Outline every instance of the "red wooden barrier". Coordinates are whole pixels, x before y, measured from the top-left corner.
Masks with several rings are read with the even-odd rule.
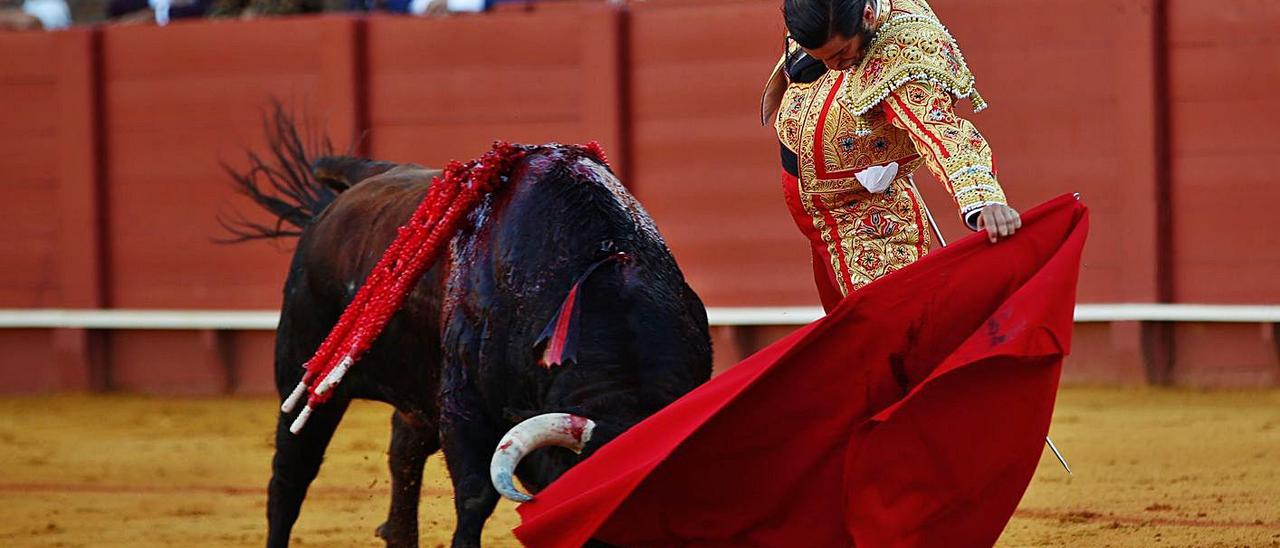
[[[242,331],[234,333],[225,343],[230,378],[228,382],[233,393],[240,394],[266,394],[275,392],[274,361],[274,333],[267,331]]]
[[[15,329],[11,330],[0,330],[0,351],[4,351],[4,356],[0,363],[0,394],[18,394],[51,392],[69,389],[83,388],[83,382],[66,383],[62,377],[52,331],[32,329]]]
[[[1280,103],[1274,98],[1280,85],[1280,31],[1280,3],[1261,0],[1243,0],[1210,4],[1186,0],[1172,1],[1169,20],[1172,121],[1175,237],[1174,268],[1176,299],[1180,302],[1280,303],[1280,246],[1276,245],[1275,205],[1277,168],[1280,163]]]
[[[630,19],[633,180],[639,198],[656,220],[692,286],[709,306],[816,304],[807,247],[783,205],[776,135],[759,124],[760,93],[781,48],[783,29],[776,4],[753,2],[740,4],[696,3],[689,5],[636,5]]]
[[[95,34],[91,31],[80,29],[56,33],[0,33],[0,125],[0,197],[0,215],[6,229],[0,232],[0,307],[93,307],[102,306],[101,203],[98,185],[96,79],[94,63]],[[4,367],[0,367],[0,385],[11,391],[81,390],[93,386],[94,368],[101,337],[78,330],[20,330],[1,334]]]
[[[0,238],[0,256],[4,260],[0,273],[0,307],[100,306],[99,292],[95,182],[96,159],[93,66],[93,33],[84,29],[62,33],[0,33],[0,107],[0,165],[5,166],[0,181],[0,216],[7,226]]]
[[[215,222],[219,214],[238,210],[257,220],[268,220],[256,207],[233,195],[220,161],[243,169],[245,146],[263,151],[262,116],[271,97],[286,102],[315,131],[326,131],[343,150],[358,130],[357,21],[348,17],[262,20],[251,22],[177,24],[166,27],[112,27],[103,31],[103,77],[107,163],[106,178],[110,305],[123,308],[277,308],[291,243],[220,245],[212,240],[228,235]],[[215,393],[236,389],[235,379],[270,379],[271,360],[241,364],[229,349],[234,333],[117,331],[110,344],[111,388],[145,392]]]
[[[162,28],[139,26],[105,28],[103,46],[107,208],[110,305],[121,308],[276,308],[288,254],[269,245],[217,245],[213,239],[227,234],[216,224],[217,215],[236,209],[265,220],[256,207],[233,195],[220,161],[242,168],[245,146],[263,150],[262,115],[270,98],[277,97],[308,117],[311,128],[328,131],[343,148],[355,131],[355,20],[344,18],[299,18],[250,22],[177,24]]]
[[[276,308],[290,245],[216,245],[218,213],[237,209],[265,221],[255,208],[233,195],[219,162],[243,168],[243,147],[262,149],[261,114],[270,96],[282,98],[344,149],[364,127],[371,130],[359,150],[377,157],[430,164],[474,156],[496,138],[528,142],[601,140],[619,171],[655,217],[695,288],[711,306],[812,304],[815,300],[804,243],[781,203],[776,139],[755,119],[760,89],[781,45],[782,25],[774,0],[656,0],[621,10],[596,3],[445,19],[323,17],[0,35],[0,219],[0,307]],[[1280,154],[1272,89],[1278,81],[1280,7],[1266,0],[1234,0],[1207,4],[1190,0],[937,0],[934,6],[961,43],[992,109],[971,118],[994,145],[1003,184],[1017,207],[1065,192],[1080,191],[1093,210],[1093,228],[1079,294],[1083,302],[1280,302],[1280,252],[1267,241],[1274,190],[1268,170]],[[0,384],[46,390],[111,386],[129,390],[260,391],[270,387],[270,335],[261,333],[22,331],[0,333]],[[1135,323],[1081,325],[1067,377],[1086,382],[1129,382],[1144,378],[1197,385],[1280,383],[1274,328],[1254,325],[1185,325],[1163,330]],[[717,329],[721,367],[776,335],[772,329]],[[939,185],[922,172],[921,187],[950,238],[965,234]],[[58,366],[33,374],[27,364],[47,361]],[[1161,207],[1173,221],[1171,232],[1161,231]]]
[[[58,279],[57,234],[58,217],[57,176],[57,67],[46,62],[55,43],[52,35],[23,33],[6,36],[0,35],[5,53],[0,59],[0,128],[0,165],[4,165],[5,176],[0,178],[0,188],[6,199],[0,202],[0,215],[11,223],[12,229],[5,232],[0,243],[0,253],[7,267],[0,271],[0,302],[4,306],[47,306],[59,304],[61,297],[60,287],[47,282]]]
[[[461,16],[447,20],[375,17],[368,21],[367,67],[372,156],[439,166],[452,159],[466,160],[482,153],[494,139],[528,143],[600,141],[620,170],[625,156],[621,115],[621,61],[618,57],[619,13],[599,4],[581,8],[529,13],[511,12],[480,16]]]
[[[1174,298],[1179,302],[1280,303],[1280,247],[1275,243],[1276,166],[1280,164],[1280,105],[1274,98],[1280,83],[1280,32],[1280,3],[1263,0],[1241,0],[1208,4],[1187,0],[1171,1],[1169,14],[1173,197],[1173,240],[1172,269]],[[1204,385],[1267,386],[1280,382],[1280,354],[1271,325],[1178,325],[1171,380],[1181,384]]]

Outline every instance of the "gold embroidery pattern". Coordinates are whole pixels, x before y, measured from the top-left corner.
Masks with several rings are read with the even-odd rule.
[[[874,130],[870,136],[858,136],[854,130],[854,118],[837,95],[827,111],[820,145],[823,152],[823,172],[819,171],[814,143],[827,99],[835,89],[840,73],[829,73],[812,83],[792,83],[784,95],[774,126],[783,145],[797,154],[799,161],[799,201],[821,242],[813,242],[824,247],[843,294],[857,289],[884,275],[917,260],[928,251],[930,239],[929,225],[910,189],[908,175],[923,163],[908,132],[893,125],[881,110],[867,117]],[[898,160],[900,176],[883,194],[870,194],[858,183],[854,174],[870,166],[886,164]]]
[[[855,198],[839,194],[825,194],[818,197],[827,213],[835,222],[839,242],[832,242],[830,227],[823,226],[823,238],[828,246],[840,245],[841,250],[830,249],[831,262],[842,292],[846,295],[887,274],[914,262],[929,251],[930,239],[930,228],[926,217],[918,209],[918,197],[912,193],[908,179],[899,177],[883,194],[863,194]],[[811,199],[805,203],[811,215],[822,218],[821,212],[815,210]],[[839,261],[841,251],[845,260],[844,268],[849,273],[846,279]]]
[[[855,117],[841,106],[837,86],[841,75],[837,72],[829,72],[811,84],[791,84],[783,98],[775,127],[782,144],[797,154],[803,191],[809,193],[856,192],[867,194],[856,179],[855,173],[871,166],[900,162],[900,172],[905,174],[919,166],[918,155],[914,144],[905,132],[892,126],[887,117],[880,111],[866,117],[874,130],[872,135],[862,136],[856,130]],[[828,98],[833,98],[831,108],[823,110]],[[821,138],[817,139],[820,125],[822,132]],[[816,140],[820,147],[813,146]]]
[[[820,78],[817,82],[809,83],[790,83],[782,99],[775,123],[775,129],[782,144],[796,154],[801,148],[801,130],[805,113],[809,107],[810,99],[814,93],[814,88],[824,80]]]
[[[851,71],[854,76],[845,80],[843,92],[846,102],[856,116],[862,116],[878,105],[893,91],[907,82],[915,81],[930,82],[959,98],[970,98],[977,113],[987,105],[974,87],[974,79],[955,40],[937,18],[924,0],[894,0],[892,13],[886,23],[882,25],[859,67]]]
[[[909,133],[916,149],[925,157],[925,163],[940,181],[944,181],[957,204],[962,217],[968,224],[973,213],[990,204],[1007,204],[1006,198],[992,168],[992,152],[986,140],[969,121],[954,116],[954,97],[928,83],[911,82],[896,90],[885,103],[885,108],[893,114],[893,124]]]

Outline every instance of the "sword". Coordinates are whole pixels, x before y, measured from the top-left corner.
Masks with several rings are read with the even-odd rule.
[[[941,246],[945,248],[947,243],[943,235],[930,210],[924,200],[923,196],[918,190],[912,176],[909,174],[907,178],[910,184],[911,189],[915,194]],[[1045,439],[1047,445],[1064,468],[1070,477],[1074,477],[1072,471],[1064,457],[1056,446],[1052,441],[1048,435]]]
[[[1067,462],[1049,436],[1046,435],[1045,440],[1048,446],[1069,475],[1069,477],[1073,477],[1073,474]]]

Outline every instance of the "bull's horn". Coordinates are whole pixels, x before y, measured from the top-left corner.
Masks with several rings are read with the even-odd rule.
[[[565,413],[549,413],[530,418],[516,425],[501,439],[492,458],[490,470],[491,480],[494,486],[501,495],[517,502],[529,502],[533,497],[518,490],[513,484],[513,474],[519,462],[533,450],[552,445],[568,448],[579,454],[590,438],[596,424],[589,419]]]

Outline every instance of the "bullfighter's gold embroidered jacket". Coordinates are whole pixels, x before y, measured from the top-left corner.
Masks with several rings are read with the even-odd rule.
[[[842,71],[827,71],[811,82],[787,81],[786,56],[780,61],[771,81],[782,97],[764,98],[778,109],[772,120],[783,147],[784,165],[789,154],[794,155],[793,177],[783,177],[787,204],[800,229],[810,238],[816,260],[829,264],[843,295],[920,258],[928,251],[930,226],[911,181],[911,173],[924,164],[946,185],[967,225],[975,231],[979,211],[988,204],[1007,203],[993,167],[991,149],[975,126],[955,114],[955,101],[969,98],[976,112],[985,106],[959,48],[925,0],[879,0],[877,21],[878,29],[858,67]]]

